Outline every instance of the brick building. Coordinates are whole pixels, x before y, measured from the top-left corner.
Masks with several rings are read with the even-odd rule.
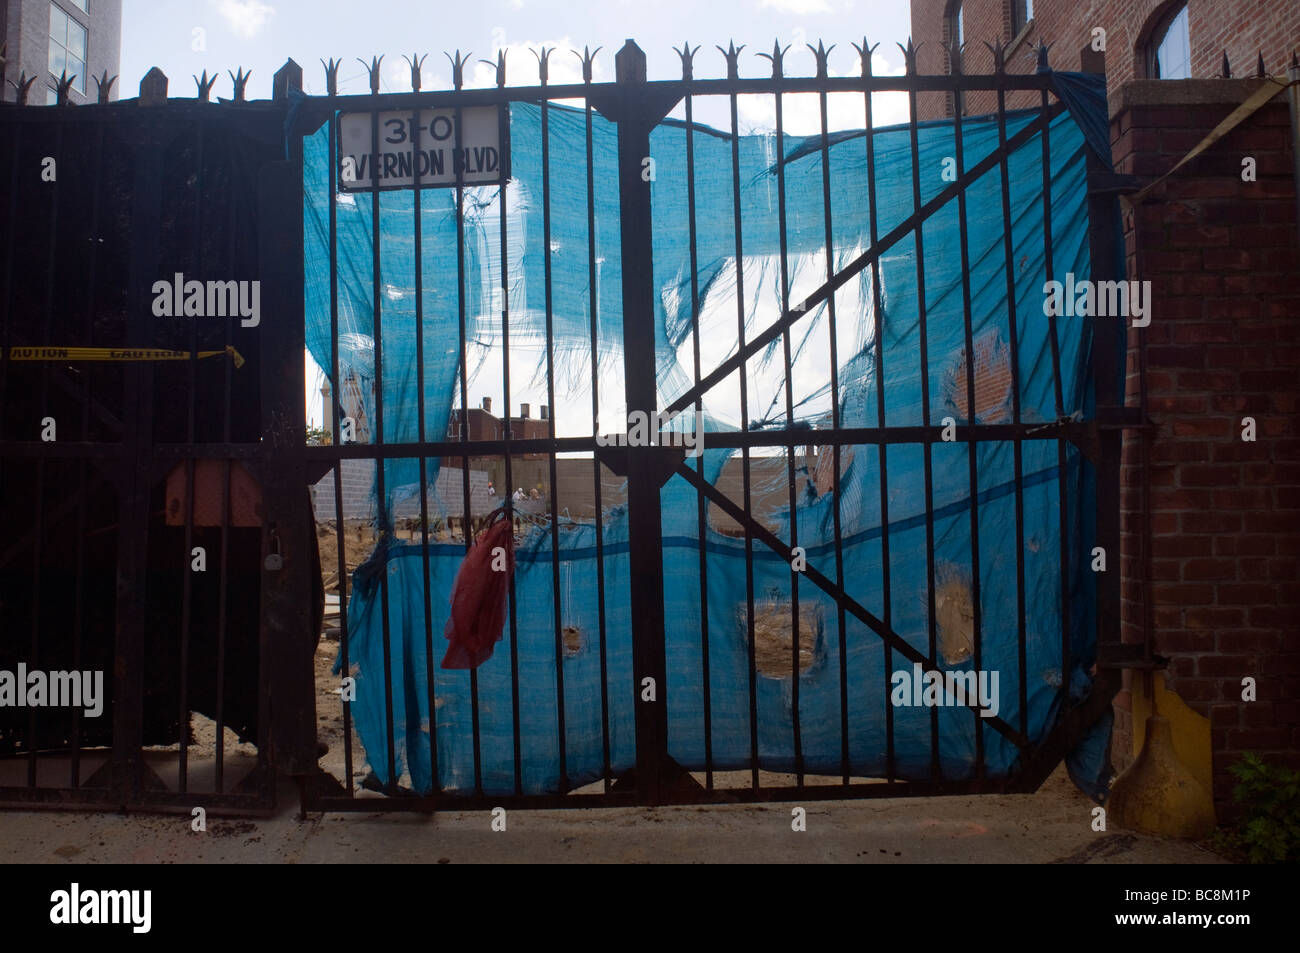
[[[955,66],[972,73],[991,73],[994,61],[985,43],[1004,46],[1008,72],[1025,73],[1036,69],[1036,46],[1050,44],[1049,63],[1059,69],[1079,69],[1081,51],[1091,50],[1095,29],[1105,30],[1105,65],[1112,102],[1121,85],[1134,79],[1218,77],[1222,72],[1222,59],[1226,52],[1234,77],[1254,76],[1260,54],[1270,72],[1280,73],[1300,44],[1300,4],[1292,0],[911,0],[912,37],[918,48],[918,73],[949,73]],[[951,98],[933,93],[919,100],[920,119],[931,119],[953,114]],[[993,92],[968,95],[964,110],[971,114],[991,112],[997,107]],[[949,46],[959,35],[965,46],[960,64],[953,64]],[[1010,95],[1008,107],[1031,105]]]
[[[122,0],[0,0],[0,45],[5,51],[0,68],[0,101],[15,102],[20,76],[35,77],[28,94],[27,103],[34,105],[54,103],[57,81],[64,72],[75,78],[69,90],[70,100],[75,104],[97,101],[98,88],[92,77],[116,76],[119,67]],[[116,100],[117,87],[114,83],[110,96]]]
[[[1300,766],[1300,368],[1300,241],[1297,230],[1295,152],[1300,122],[1289,115],[1284,71],[1300,44],[1300,2],[1284,0],[911,0],[919,73],[992,72],[993,58],[982,41],[1004,45],[1008,72],[1033,71],[1038,44],[1050,44],[1049,65],[1059,69],[1106,70],[1114,169],[1151,191],[1121,199],[1127,279],[1152,281],[1151,325],[1129,331],[1127,404],[1144,408],[1148,430],[1125,434],[1122,476],[1122,637],[1126,643],[1150,643],[1158,670],[1126,669],[1117,702],[1112,761],[1123,770],[1137,755],[1153,699],[1173,725],[1175,749],[1221,812],[1230,802],[1232,779],[1226,770],[1244,750]],[[1155,183],[1265,83],[1277,92],[1273,99],[1186,165]],[[953,115],[954,101],[933,95],[919,103],[922,120]],[[977,114],[997,109],[992,93],[966,96],[962,111]],[[1273,79],[1221,79],[1225,53],[1233,76],[1254,77],[1260,56]],[[946,43],[956,35],[965,41],[964,61],[954,64]],[[1104,54],[1090,48],[1095,29],[1105,30]],[[1255,700],[1243,698],[1246,678],[1255,679]],[[1008,96],[1008,107],[1034,105]]]

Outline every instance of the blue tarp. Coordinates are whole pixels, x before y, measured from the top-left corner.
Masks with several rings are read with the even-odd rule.
[[[826,426],[834,398],[844,427],[877,426],[874,344],[882,339],[886,425],[923,424],[916,240],[910,234],[880,257],[880,314],[873,308],[872,269],[860,273],[835,295],[839,393],[830,393],[828,309],[814,308],[793,327],[795,421],[786,421],[780,341],[749,363],[750,427]],[[562,622],[585,633],[582,649],[564,660],[565,769],[571,787],[602,776],[603,749],[595,526],[566,522],[553,553],[549,530],[535,530],[520,547],[516,574],[518,694],[522,790],[531,794],[561,789],[551,572],[559,559]],[[664,407],[691,385],[692,319],[686,140],[693,137],[700,329],[712,363],[736,351],[737,279],[730,135],[669,120],[651,135],[659,404]],[[348,617],[355,723],[376,775],[388,782],[380,577],[386,573],[398,780],[425,794],[432,789],[423,592],[430,590],[435,667],[463,544],[430,544],[427,580],[419,544],[389,540],[357,572]],[[620,387],[622,362],[616,127],[592,116],[595,233],[589,235],[584,112],[553,106],[549,112],[551,286],[557,394],[589,409],[592,352],[588,250],[600,260],[596,292],[599,368]],[[835,578],[833,506],[840,505],[846,591],[925,654],[928,646],[927,545],[922,447],[896,444],[887,450],[890,605],[884,605],[878,447],[844,447],[839,499],[800,472],[797,533],[810,565]],[[1091,472],[1071,448],[1065,470],[1073,672],[1061,673],[1060,475],[1054,441],[1023,443],[1026,725],[1035,742],[1052,728],[1065,689],[1086,690],[1094,654]],[[670,754],[690,770],[705,764],[696,493],[675,476],[662,489]],[[992,440],[977,446],[982,669],[999,673],[998,718],[1020,726],[1013,446]],[[1026,422],[1056,420],[1051,353],[1042,289],[1046,276],[1041,138],[1036,134],[1008,160],[1021,415]],[[709,528],[706,538],[712,758],[717,770],[749,767],[750,736],[744,542]],[[417,440],[413,192],[380,194],[384,441]],[[422,191],[424,396],[428,439],[437,439],[460,395],[455,191]],[[965,422],[964,299],[956,201],[949,201],[922,225],[930,423]],[[545,333],[540,107],[511,106],[512,181],[507,191],[507,274],[511,347]],[[739,138],[745,332],[754,335],[780,314],[781,290],[775,138],[758,133]],[[1007,365],[1010,341],[1001,180],[997,165],[966,189],[972,330],[982,374]],[[835,603],[806,580],[799,587],[800,614],[816,630],[812,665],[800,676],[799,713],[804,771],[840,774],[840,640]],[[603,538],[609,753],[615,773],[635,764],[626,510],[606,511]],[[888,672],[912,667],[851,615],[845,632],[850,768],[855,777],[885,775]],[[363,382],[373,381],[372,197],[359,195],[338,204],[340,359]],[[826,279],[821,140],[786,136],[784,150],[787,275],[795,301]],[[482,186],[467,192],[464,258],[471,374],[500,346],[500,193]],[[967,447],[957,443],[933,446],[934,561],[940,613],[969,600],[972,585]],[[1083,134],[1075,118],[1064,112],[1050,126],[1051,245],[1055,277],[1089,275]],[[328,146],[324,128],[305,143],[307,343],[318,364],[330,367]],[[483,790],[508,794],[516,788],[509,628],[494,657],[477,670]],[[832,264],[838,269],[872,246],[864,133],[831,136]],[[450,793],[474,788],[469,673],[435,670],[438,785]],[[884,235],[913,212],[911,134],[904,126],[875,131],[877,235]],[[759,767],[779,772],[795,769],[791,677],[758,676]],[[1091,412],[1088,328],[1080,317],[1057,320],[1063,415]],[[901,778],[931,778],[930,709],[898,706],[893,711],[896,770]],[[975,769],[975,716],[966,708],[939,708],[939,763],[945,779],[971,777]],[[953,124],[935,121],[918,127],[922,203],[947,187],[945,159],[955,156]],[[780,607],[790,600],[789,564],[756,543],[753,589],[760,604]],[[381,518],[419,489],[417,460],[385,461]],[[997,148],[996,119],[968,116],[962,125],[965,168]],[[983,733],[987,771],[993,778],[1013,771],[1019,752],[986,724]],[[704,397],[707,430],[736,429],[734,387]],[[947,670],[969,671],[974,661],[957,639],[936,661]],[[978,422],[1009,422],[1011,403],[979,398]],[[705,449],[705,476],[716,482],[731,451]],[[1106,751],[1093,740],[1078,775],[1095,778]],[[1031,111],[1008,113],[1008,137],[1038,116]],[[789,513],[775,512],[765,518],[788,540]],[[426,461],[432,486],[439,460]]]

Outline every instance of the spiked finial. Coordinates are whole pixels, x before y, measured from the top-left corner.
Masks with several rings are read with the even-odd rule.
[[[499,49],[497,55],[497,59],[494,65],[493,61],[485,60],[481,60],[478,62],[491,66],[495,66],[496,74],[496,83],[498,87],[504,87],[506,79],[506,68],[505,49]]]
[[[727,78],[734,81],[738,79],[738,64],[740,52],[744,49],[744,44],[737,48],[734,44],[734,41],[729,41],[729,47],[725,50],[720,46],[716,46],[726,59],[727,65]]]
[[[462,56],[458,48],[453,56],[443,52],[448,59],[452,66],[453,84],[454,88],[458,90],[463,88],[464,82],[464,67],[469,61],[471,54],[468,52]]]
[[[23,70],[17,82],[10,81],[15,88],[16,92],[16,104],[21,105],[26,105],[30,89],[37,76],[27,77]]]
[[[589,85],[592,81],[593,73],[594,58],[596,54],[603,47],[598,47],[594,50],[589,50],[584,44],[584,51],[580,54],[575,50],[570,51],[576,56],[578,56],[582,64],[582,74],[584,83]]]
[[[1257,67],[1257,77],[1262,78],[1266,77],[1267,73],[1264,62],[1261,49],[1258,56]]]
[[[245,102],[246,86],[251,74],[251,70],[245,73],[241,66],[236,74],[228,72],[232,79],[234,90],[234,102]]]
[[[1037,58],[1037,72],[1044,73],[1050,71],[1049,58],[1050,43],[1042,43],[1036,48]]]
[[[422,65],[428,54],[421,56],[417,53],[414,53],[409,56],[403,56],[403,58],[408,64],[410,71],[412,91],[417,92],[421,90],[421,75]]]
[[[341,61],[337,61],[332,56],[327,63],[324,59],[320,61],[325,70],[327,87],[327,95],[332,96],[337,96],[337,76]]]
[[[951,72],[956,75],[962,74],[962,55],[965,45],[955,38],[945,46],[951,68]]]
[[[101,77],[94,77],[97,87],[97,101],[101,104],[108,104],[110,93],[113,85],[118,77],[115,75],[110,78],[105,70]]]
[[[810,44],[806,44],[813,53],[816,59],[816,65],[817,71],[816,75],[818,79],[828,79],[828,60],[829,54],[834,48],[834,44],[829,48],[824,48],[821,40],[819,39],[818,45],[815,49]]]
[[[681,60],[682,68],[682,79],[688,81],[693,79],[693,57],[700,47],[697,45],[693,50],[690,46],[689,42],[685,42],[682,48],[674,48]]]
[[[779,41],[774,41],[773,51],[771,54],[761,53],[755,54],[761,57],[769,59],[772,64],[772,79],[780,79],[783,75],[783,61],[784,53],[791,47],[788,45],[783,49],[779,46]]]
[[[872,55],[879,44],[869,45],[865,35],[861,45],[854,43],[852,45],[858,53],[860,60],[861,76],[868,79],[872,74],[872,68],[871,61]]]
[[[367,70],[369,74],[369,83],[371,94],[378,95],[380,88],[380,65],[384,56],[372,57],[371,63],[369,64],[359,58],[358,60]]]
[[[1231,78],[1231,70],[1226,50],[1222,54],[1221,78]]]
[[[906,47],[901,44],[897,44],[903,53],[905,61],[905,74],[911,76],[917,75],[917,54],[921,44],[914,44],[912,39],[909,37]]]
[[[537,50],[530,50],[538,61],[539,77],[540,83],[545,86],[548,83],[549,75],[549,55],[554,52],[554,48],[548,48],[543,45],[539,54]]]
[[[993,57],[994,71],[995,75],[1001,75],[1005,73],[1005,52],[1003,47],[999,44],[997,45],[991,44],[985,41],[984,45],[989,49]]]
[[[197,98],[201,101],[208,102],[210,97],[210,92],[218,77],[215,73],[210,79],[205,69],[202,74],[202,77],[196,76],[193,77],[197,86]]]
[[[67,75],[66,70],[63,70],[56,86],[56,104],[61,106],[70,104],[70,100],[69,93],[72,85],[76,78],[76,74],[70,77]]]

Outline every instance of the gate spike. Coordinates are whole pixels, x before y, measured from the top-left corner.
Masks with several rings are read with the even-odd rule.
[[[698,45],[692,50],[690,46],[689,41],[685,41],[681,49],[674,48],[681,60],[682,68],[682,79],[688,81],[693,79],[693,57],[700,47]]]
[[[421,88],[421,75],[422,65],[428,54],[421,56],[417,53],[414,53],[409,56],[403,55],[403,59],[407,62],[410,68],[412,92],[419,92]]]
[[[69,95],[72,83],[76,80],[77,73],[71,77],[67,77],[66,69],[61,72],[61,76],[57,82],[56,93],[56,105],[65,106],[71,104]]]
[[[589,50],[585,44],[582,54],[575,50],[570,51],[582,61],[582,70],[583,80],[586,85],[592,83],[594,58],[602,47],[598,46],[595,50]]]
[[[819,38],[818,46],[814,49],[810,44],[806,44],[813,53],[816,59],[817,71],[816,77],[819,79],[828,79],[828,59],[830,52],[834,49],[835,43],[828,48],[824,48],[822,40]]]
[[[1267,73],[1261,50],[1258,55],[1257,68],[1257,77],[1263,78],[1267,76]]]
[[[543,44],[540,55],[536,50],[530,50],[538,61],[539,75],[540,83],[545,86],[548,83],[549,71],[549,55],[554,52],[554,48],[547,48]]]
[[[743,44],[738,48],[735,46],[734,41],[729,41],[729,48],[725,50],[720,46],[715,47],[725,56],[727,63],[727,76],[728,80],[738,80],[738,62],[740,53],[744,48]]]
[[[327,95],[332,97],[337,95],[337,75],[341,62],[331,57],[327,63],[324,59],[320,61],[325,70],[327,87]]]
[[[1049,51],[1052,44],[1048,43],[1042,43],[1036,48],[1037,58],[1037,72],[1042,73],[1051,71],[1048,56]]]
[[[26,105],[31,85],[35,82],[36,76],[27,77],[25,71],[21,71],[18,82],[10,81],[16,91],[16,99],[15,101],[17,105]]]
[[[897,44],[904,55],[905,61],[905,74],[909,76],[913,76],[917,75],[917,54],[920,47],[924,44],[914,44],[910,36],[905,48],[902,44]]]
[[[102,77],[93,77],[97,85],[97,101],[101,104],[108,104],[110,92],[118,76],[109,77],[106,70],[104,70]]]
[[[1005,73],[1005,54],[1004,49],[1001,44],[994,45],[985,41],[984,45],[989,49],[993,56],[995,75],[1001,75]]]
[[[1227,54],[1225,49],[1222,56],[1221,78],[1231,78],[1231,70]]]
[[[491,66],[495,66],[496,72],[496,82],[498,87],[504,87],[506,79],[506,70],[505,51],[503,47],[498,52],[495,64],[489,60],[479,60],[480,63]]]
[[[202,74],[202,78],[195,76],[193,77],[198,87],[197,99],[201,101],[209,103],[210,92],[217,79],[219,74],[215,74],[209,79],[205,69]]]
[[[370,64],[359,58],[356,59],[368,70],[369,76],[369,84],[372,95],[378,95],[380,86],[380,65],[384,57],[382,55],[377,57],[372,56],[372,60]]]
[[[861,63],[861,77],[866,78],[871,77],[872,73],[871,57],[879,43],[868,46],[868,41],[866,36],[864,35],[861,47],[855,43],[852,44],[859,55]]]
[[[448,58],[452,65],[453,75],[453,87],[458,90],[463,88],[464,82],[464,67],[468,63],[472,53],[468,52],[462,56],[457,48],[454,56],[447,54],[444,50],[444,56]]]
[[[232,79],[234,87],[234,102],[245,102],[246,85],[251,74],[251,69],[246,74],[240,66],[237,74],[228,72]]]
[[[791,47],[788,45],[783,49],[779,46],[779,41],[774,40],[773,54],[759,53],[755,55],[768,59],[772,64],[772,79],[778,79],[783,77],[783,58],[785,53]]]
[[[962,53],[964,49],[964,44],[960,43],[957,39],[953,39],[949,44],[945,45],[945,49],[948,54],[952,74],[957,75],[962,75]]]

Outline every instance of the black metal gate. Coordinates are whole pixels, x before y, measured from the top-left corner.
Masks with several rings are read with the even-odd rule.
[[[740,370],[742,425],[737,432],[709,433],[711,445],[741,450],[743,501],[733,501],[677,450],[656,445],[609,448],[599,440],[598,358],[587,367],[592,395],[591,436],[557,437],[554,413],[536,427],[511,413],[511,305],[505,279],[512,243],[507,218],[509,183],[500,185],[497,250],[501,288],[499,342],[503,356],[503,433],[471,433],[465,295],[465,188],[455,189],[459,338],[457,404],[444,440],[441,420],[425,419],[420,201],[412,204],[419,439],[388,443],[384,435],[383,294],[373,280],[373,442],[307,448],[309,473],[333,472],[339,580],[350,575],[344,552],[343,461],[418,459],[420,487],[429,487],[429,460],[461,465],[450,538],[469,548],[478,516],[470,481],[471,461],[495,458],[506,479],[500,503],[513,521],[523,508],[510,495],[522,455],[541,454],[549,472],[549,505],[542,517],[554,553],[564,524],[557,499],[557,455],[580,451],[591,457],[604,774],[593,785],[571,785],[565,765],[565,660],[569,627],[562,615],[560,559],[552,560],[554,671],[538,675],[520,667],[517,637],[521,613],[511,576],[505,647],[510,653],[510,714],[481,711],[478,672],[468,673],[474,778],[450,792],[440,785],[437,726],[418,737],[431,767],[433,792],[422,796],[401,786],[402,741],[395,738],[394,696],[411,688],[395,683],[385,547],[396,532],[392,522],[380,527],[377,585],[383,646],[385,749],[368,751],[388,781],[358,784],[349,701],[342,701],[344,768],[305,779],[304,810],[430,810],[448,808],[765,800],[1034,790],[1106,709],[1119,685],[1118,572],[1096,574],[1096,676],[1083,699],[1061,691],[1061,708],[1046,739],[1032,743],[1026,719],[1024,536],[1021,520],[1021,448],[1032,441],[1056,445],[1060,499],[1061,672],[1071,671],[1069,534],[1065,513],[1067,452],[1079,452],[1096,480],[1095,542],[1117,558],[1119,429],[1132,424],[1122,409],[1119,364],[1122,318],[1091,318],[1092,413],[1081,419],[1063,412],[1060,367],[1055,365],[1056,420],[1023,421],[1017,395],[1009,423],[962,422],[954,439],[968,448],[975,667],[980,663],[979,528],[975,445],[1000,440],[1014,447],[1021,705],[1018,723],[981,717],[973,706],[977,766],[972,776],[945,780],[939,770],[939,719],[931,716],[931,775],[911,781],[895,769],[893,725],[887,701],[888,767],[881,777],[859,778],[850,770],[848,709],[859,691],[888,698],[889,686],[852,685],[842,661],[847,619],[857,620],[878,637],[884,656],[941,673],[936,650],[934,559],[927,565],[929,651],[914,647],[891,627],[886,567],[884,610],[862,605],[845,591],[838,506],[831,563],[794,568],[798,555],[796,448],[826,447],[832,492],[838,497],[843,447],[877,446],[885,562],[888,568],[888,450],[910,444],[924,452],[927,539],[934,540],[931,448],[954,437],[926,413],[922,426],[888,426],[879,334],[876,339],[877,426],[846,428],[840,422],[838,399],[825,427],[752,427],[743,384],[745,364],[766,349],[782,347],[787,422],[793,422],[790,328],[825,303],[835,341],[834,293],[907,238],[920,243],[922,224],[951,203],[959,207],[961,268],[967,273],[967,189],[980,175],[1000,175],[1008,297],[1014,298],[1008,168],[1015,150],[1042,145],[1048,278],[1052,277],[1051,195],[1046,128],[1064,108],[1048,72],[1014,77],[999,69],[990,76],[917,76],[910,46],[905,76],[873,77],[864,40],[860,77],[830,79],[821,47],[816,78],[785,77],[780,49],[773,50],[771,79],[741,79],[736,48],[725,51],[727,79],[695,80],[691,48],[683,48],[681,81],[647,82],[644,54],[631,41],[618,53],[616,83],[592,82],[592,54],[583,51],[584,83],[548,86],[548,50],[539,54],[540,86],[506,88],[504,53],[496,61],[498,89],[462,89],[464,57],[453,58],[455,90],[378,96],[377,62],[371,68],[371,96],[334,96],[306,99],[298,107],[296,131],[307,135],[328,124],[329,156],[338,156],[340,114],[371,113],[373,154],[380,153],[380,112],[449,109],[528,103],[540,108],[543,256],[545,275],[545,383],[548,407],[557,405],[552,314],[551,175],[547,121],[558,100],[580,101],[586,128],[585,192],[589,218],[600,191],[614,188],[593,169],[592,117],[595,112],[617,125],[624,394],[627,412],[697,411],[710,388]],[[822,169],[827,169],[827,95],[849,92],[862,96],[872,227],[870,247],[844,267],[834,268],[828,253],[822,286],[796,301],[787,280],[784,163],[776,161],[780,215],[781,299],[778,318],[747,340],[742,303],[737,351],[716,367],[701,366],[699,339],[700,290],[695,265],[695,174],[689,143],[687,153],[694,377],[686,391],[661,408],[656,378],[652,216],[650,179],[644,174],[653,130],[680,104],[688,129],[700,101],[715,96],[729,105],[732,143],[738,140],[737,97],[755,93],[776,96],[776,155],[784,155],[781,96],[807,92],[820,97]],[[708,507],[715,507],[742,529],[749,576],[744,620],[748,637],[751,746],[747,785],[721,784],[710,753],[708,612],[700,619],[705,761],[687,770],[670,755],[668,698],[674,690],[666,668],[661,487],[675,474],[697,490],[700,603],[708,606],[709,586],[704,547]],[[754,553],[763,548],[791,564],[789,667],[795,750],[793,782],[761,778],[756,710]],[[835,604],[833,635],[840,645],[840,772],[813,780],[800,756],[800,587],[824,592]],[[910,105],[914,205],[911,214],[885,234],[876,234],[871,93],[903,91]],[[602,465],[626,480],[631,677],[611,680],[606,655],[606,611],[612,594],[602,568]],[[916,124],[918,96],[947,95],[956,103],[955,176],[936,196],[922,202]],[[1091,277],[1116,279],[1114,194],[1124,185],[1088,156]],[[751,450],[783,447],[791,526],[785,539],[756,518],[751,499]],[[998,147],[967,167],[962,156],[963,96],[974,89],[996,94]],[[340,422],[354,406],[341,397],[337,202],[328,210],[332,419]],[[494,719],[508,723],[514,751],[513,794],[485,790],[479,737]],[[527,792],[520,761],[553,718],[560,770],[559,791]],[[610,710],[620,694],[634,701],[635,761],[619,766],[611,762]],[[426,584],[421,629],[429,719],[435,721],[435,637],[447,610],[432,603]],[[984,771],[984,730],[1009,738],[1020,753],[1015,771],[992,779]],[[520,704],[521,686],[538,677],[555,680],[556,709],[534,718]],[[371,206],[371,275],[381,274],[379,188],[354,192]],[[427,492],[421,492],[417,538],[424,580],[430,579],[431,512]],[[588,243],[591,353],[598,349],[597,256],[594,237]],[[1007,96],[1030,97],[1038,117],[1009,134]],[[340,582],[341,668],[350,673],[347,585]],[[965,354],[973,354],[969,280],[963,281]],[[972,359],[959,386],[969,408],[977,405]],[[925,294],[921,295],[919,367],[927,369]],[[829,173],[822,180],[827,244],[832,233]],[[736,216],[740,221],[739,161],[733,148]],[[385,507],[384,465],[378,466],[376,495]],[[329,194],[339,193],[338,163],[331,161]],[[1053,365],[1057,359],[1055,318],[1050,316]],[[736,226],[736,261],[744,257],[740,226]],[[1009,325],[1014,353],[1016,326],[1013,301]],[[918,249],[917,285],[926,287]],[[830,388],[838,394],[832,349]]]

